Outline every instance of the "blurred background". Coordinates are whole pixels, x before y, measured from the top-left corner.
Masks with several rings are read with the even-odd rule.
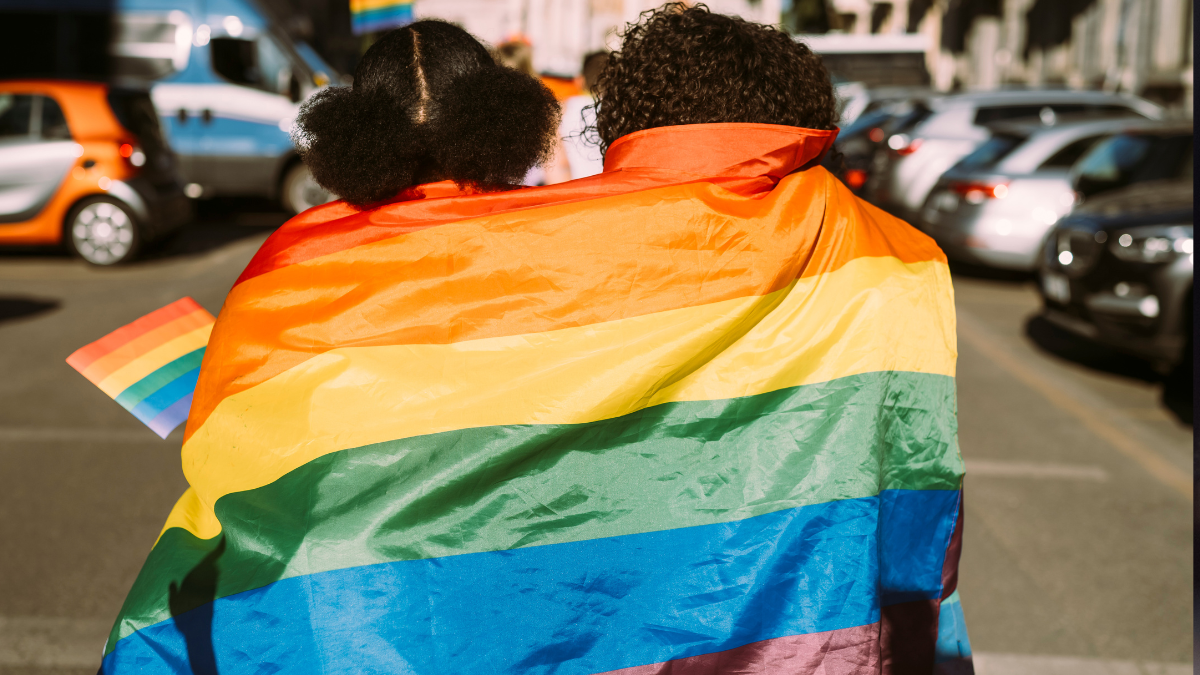
[[[822,56],[835,81],[841,107],[841,133],[824,165],[860,197],[931,235],[950,257],[958,308],[960,443],[967,464],[965,541],[960,586],[977,672],[986,674],[1185,673],[1193,664],[1193,2],[1176,0],[711,0],[712,10],[782,27]],[[491,46],[500,59],[540,77],[570,111],[589,95],[583,64],[587,55],[619,48],[622,27],[658,3],[646,0],[7,0],[0,4],[0,545],[0,673],[94,673],[109,626],[175,500],[186,487],[179,468],[180,429],[162,441],[63,362],[72,351],[163,305],[190,295],[216,315],[236,277],[267,236],[291,215],[334,198],[311,180],[289,137],[302,101],[324,87],[350,85],[356,62],[381,32],[423,17],[456,21]],[[535,185],[578,173],[573,170],[527,177]]]

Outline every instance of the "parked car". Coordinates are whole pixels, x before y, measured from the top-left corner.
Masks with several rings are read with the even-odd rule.
[[[167,139],[179,157],[187,192],[193,198],[223,195],[260,196],[278,200],[286,210],[296,213],[334,198],[317,184],[298,156],[289,134],[302,101],[338,76],[309,49],[294,44],[287,35],[275,28],[254,0],[115,0],[114,62],[118,77],[152,83],[151,96],[165,127]]]
[[[1161,108],[1147,101],[1124,95],[1092,91],[1044,90],[1005,90],[955,95],[928,100],[932,113],[910,132],[895,133],[886,140],[890,152],[881,155],[882,165],[876,168],[878,177],[868,195],[876,204],[907,220],[915,220],[929,193],[942,174],[990,137],[987,125],[997,122],[1025,118],[1039,119],[1049,127],[1061,116],[1094,114],[1111,116],[1120,113],[1130,113],[1152,119],[1161,118]]]
[[[1057,225],[1045,243],[1040,284],[1046,319],[1069,331],[1159,364],[1165,370],[1191,358],[1194,245],[1192,128],[1190,123],[1120,134],[1095,146],[1077,166],[1076,188],[1086,195],[1082,205]]]
[[[914,225],[931,235],[950,258],[1005,269],[1034,272],[1039,262],[1043,242],[1050,228],[1073,208],[1076,200],[1070,169],[1089,149],[1105,138],[1128,129],[1158,124],[1145,118],[1125,118],[1073,121],[1063,118],[1049,128],[1039,121],[1005,122],[989,125],[990,138],[941,176],[929,195]]]
[[[191,205],[181,187],[175,159],[164,140],[150,97],[144,90],[115,88],[100,83],[31,80],[0,82],[0,245],[66,245],[75,253],[92,264],[111,265],[132,259],[143,245],[171,233],[191,218]]]
[[[1084,206],[1055,229],[1045,246],[1041,284],[1045,318],[1066,330],[1162,365],[1164,370],[1184,359],[1192,333],[1193,236],[1192,183],[1191,179],[1137,185],[1098,198]]]

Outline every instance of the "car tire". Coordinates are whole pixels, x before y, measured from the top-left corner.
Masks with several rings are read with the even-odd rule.
[[[140,226],[129,207],[116,199],[104,196],[97,196],[82,200],[71,209],[64,222],[64,238],[71,252],[89,263],[99,266],[109,266],[125,263],[133,259],[141,248],[144,237]]]
[[[297,161],[287,171],[282,182],[281,191],[281,205],[289,214],[294,215],[319,205],[332,201],[334,197],[314,180],[307,166]]]

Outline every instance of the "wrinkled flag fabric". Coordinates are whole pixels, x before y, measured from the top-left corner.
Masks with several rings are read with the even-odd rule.
[[[339,202],[317,207],[288,222],[267,241],[229,293],[205,355],[181,453],[189,489],[174,508],[119,616],[106,648],[104,672],[337,673],[928,673],[933,671],[940,601],[956,588],[963,466],[956,441],[955,324],[951,283],[944,256],[928,237],[858,199],[817,163],[837,133],[770,125],[716,124],[646,130],[614,142],[601,175],[547,187],[477,195],[446,182],[420,186],[394,202],[362,213]]]

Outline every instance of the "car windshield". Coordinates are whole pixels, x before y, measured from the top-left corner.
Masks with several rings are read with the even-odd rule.
[[[911,130],[931,116],[934,112],[922,103],[915,103],[908,111],[898,114],[887,120],[884,126],[884,130],[887,135],[899,133],[905,133]]]
[[[839,139],[845,139],[864,132],[883,123],[890,117],[890,113],[884,110],[878,110],[861,115],[853,122],[842,130],[839,135]]]
[[[956,168],[973,170],[984,169],[993,167],[1025,141],[1025,137],[1013,134],[996,134],[959,162]]]
[[[1105,104],[1049,102],[1038,104],[1022,104],[980,107],[975,114],[975,125],[985,125],[995,122],[1028,118],[1039,119],[1049,126],[1056,122],[1058,116],[1087,114],[1101,116],[1114,116],[1139,114],[1134,110],[1121,104]]]
[[[1076,167],[1076,189],[1086,197],[1137,183],[1190,176],[1192,169],[1192,136],[1180,134],[1158,135],[1129,133],[1116,135],[1099,143],[1083,156]]]

